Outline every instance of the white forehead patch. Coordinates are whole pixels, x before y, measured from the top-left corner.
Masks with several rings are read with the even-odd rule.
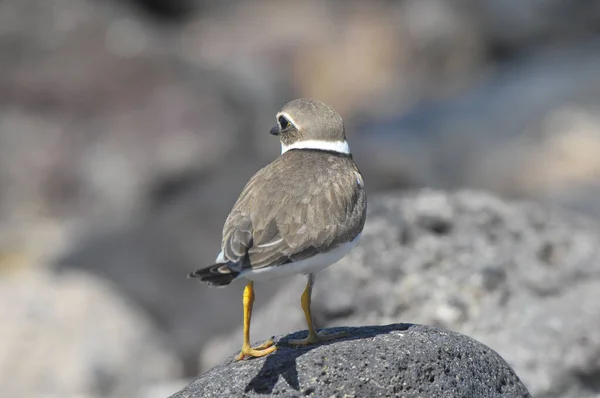
[[[281,144],[281,152],[282,154],[292,149],[313,149],[329,151],[341,153],[346,154],[350,154],[350,149],[348,144],[346,140],[342,141],[335,141],[309,140],[304,140],[298,141],[290,145]]]

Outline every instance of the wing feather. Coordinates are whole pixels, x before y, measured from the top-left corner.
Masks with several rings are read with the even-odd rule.
[[[236,270],[240,271],[246,268],[258,269],[263,267],[276,266],[303,259],[332,249],[338,244],[352,240],[363,228],[366,209],[366,195],[361,184],[357,184],[356,174],[361,175],[351,158],[331,159],[322,156],[337,156],[318,154],[309,162],[301,162],[299,167],[291,169],[282,164],[284,155],[262,169],[250,179],[228,217],[223,230],[222,248],[225,259],[237,266]],[[308,183],[318,187],[310,194],[298,188]],[[350,167],[349,172],[340,174],[340,167]],[[286,156],[299,156],[298,151],[289,151]],[[315,167],[321,167],[319,175],[314,174]],[[268,197],[264,197],[263,192],[272,192]]]

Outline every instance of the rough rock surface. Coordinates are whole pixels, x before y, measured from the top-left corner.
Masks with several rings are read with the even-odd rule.
[[[391,396],[414,397],[530,397],[528,391],[506,362],[495,352],[484,345],[466,336],[428,326],[405,324],[351,328],[337,328],[330,332],[347,331],[347,337],[337,341],[301,348],[286,346],[287,337],[279,341],[280,348],[275,353],[263,358],[234,362],[232,358],[204,374],[172,398],[250,396],[262,396],[266,394],[285,397],[311,396],[320,397],[368,397]],[[298,331],[291,338],[300,338],[304,334]]]
[[[596,332],[600,327],[600,231],[597,223],[530,203],[509,203],[491,195],[473,191],[462,191],[452,194],[435,191],[422,191],[415,194],[401,195],[396,193],[370,199],[368,218],[360,244],[343,260],[319,274],[315,285],[313,310],[317,326],[358,326],[368,324],[386,324],[403,321],[434,325],[469,335],[500,353],[514,369],[534,396],[553,397],[597,397],[600,392],[600,335]],[[252,338],[257,340],[306,328],[298,300],[305,282],[300,276],[288,282],[265,308],[255,313],[252,324]],[[201,358],[206,367],[212,366],[240,347],[241,334],[240,330],[208,343]],[[258,296],[263,284],[256,286]]]

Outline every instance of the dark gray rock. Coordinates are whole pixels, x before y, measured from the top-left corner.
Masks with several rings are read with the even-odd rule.
[[[600,21],[600,3],[593,1],[584,1],[578,2],[559,0],[531,0],[526,2],[517,0],[477,0],[460,4],[467,7],[472,12],[490,41],[499,46],[504,46],[506,50],[524,48],[545,43],[569,40],[574,41],[583,37],[595,35],[597,26]],[[578,21],[575,24],[569,21]]]
[[[473,191],[450,193],[426,190],[404,195],[398,193],[370,198],[368,218],[360,243],[347,257],[318,275],[314,292],[313,314],[319,327],[352,326],[406,322],[434,325],[469,335],[496,350],[514,369],[534,396],[563,398],[597,397],[600,389],[595,380],[600,379],[600,299],[600,229],[598,223],[573,215],[525,202],[507,202],[489,194]],[[256,311],[252,324],[252,337],[257,340],[306,328],[299,301],[305,280],[298,277],[289,281],[263,310]],[[241,329],[208,343],[201,359],[206,366],[214,365],[238,348],[241,341]],[[264,285],[259,283],[257,290],[259,298]]]
[[[301,396],[334,397],[530,397],[528,391],[508,364],[495,352],[486,346],[464,335],[427,326],[404,324],[351,328],[336,328],[330,332],[347,331],[348,336],[340,340],[302,348],[286,346],[287,339],[302,337],[306,332],[297,332],[280,340],[278,351],[264,358],[234,362],[232,357],[201,376],[171,398],[262,396],[297,397]]]

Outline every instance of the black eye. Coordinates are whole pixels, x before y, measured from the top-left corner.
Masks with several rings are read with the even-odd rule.
[[[285,130],[289,125],[290,124],[286,118],[282,116],[280,116],[278,120],[282,130]]]

